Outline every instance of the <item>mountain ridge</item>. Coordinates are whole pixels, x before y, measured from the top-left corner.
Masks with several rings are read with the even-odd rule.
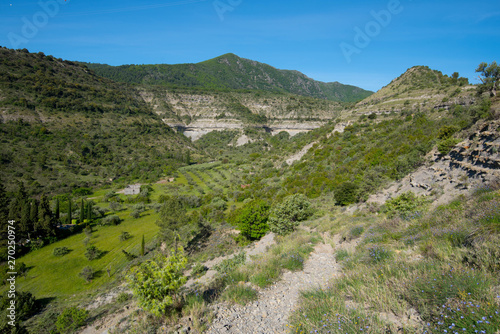
[[[253,60],[240,57],[232,53],[228,53],[211,59],[197,63],[188,63],[171,65],[166,64],[110,66],[105,64],[84,63],[99,75],[114,80],[134,84],[160,85],[224,89],[235,89],[268,90],[276,92],[283,92],[342,102],[357,102],[369,96],[374,93],[351,85],[345,85],[338,82],[325,82],[317,81],[296,70],[281,70],[270,65]]]

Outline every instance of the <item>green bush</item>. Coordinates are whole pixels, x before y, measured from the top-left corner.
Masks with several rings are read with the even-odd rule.
[[[404,219],[412,219],[413,217],[418,215],[418,209],[422,207],[426,202],[426,198],[416,196],[413,192],[409,191],[409,192],[404,193],[397,197],[389,200],[385,203],[386,208],[385,210],[389,218],[392,218],[396,216],[399,216]]]
[[[204,275],[208,270],[209,269],[205,266],[199,263],[198,263],[192,268],[191,275],[193,277],[200,277]]]
[[[56,325],[57,330],[62,334],[67,333],[71,333],[76,330],[80,327],[84,325],[88,317],[89,313],[87,310],[75,307],[71,307],[64,310],[61,315],[57,318]]]
[[[313,213],[309,200],[303,194],[295,194],[285,198],[281,203],[272,208],[268,223],[271,231],[279,235],[285,235],[294,231],[301,221],[308,219]]]
[[[460,130],[459,129],[457,126],[451,126],[447,125],[442,127],[441,127],[438,133],[438,138],[442,140],[450,138],[453,135]]]
[[[358,186],[355,184],[351,182],[344,182],[336,189],[334,193],[334,197],[338,205],[345,206],[354,203],[356,203],[358,198]]]
[[[132,238],[132,237],[129,232],[123,231],[120,236],[120,241],[125,241],[131,238]]]
[[[176,250],[172,250],[172,255],[168,257],[158,254],[151,260],[142,263],[137,267],[133,268],[127,278],[130,287],[137,299],[139,306],[156,316],[160,316],[164,315],[174,302],[178,291],[187,280],[183,273],[185,267],[187,263],[187,259],[182,248]]]
[[[79,276],[86,280],[88,282],[89,282],[94,278],[95,274],[95,273],[92,267],[88,266],[85,266],[79,274]]]
[[[55,256],[63,256],[69,253],[71,251],[66,247],[58,247],[54,249],[53,254]]]
[[[458,139],[451,137],[446,139],[445,139],[438,142],[437,147],[440,154],[443,155],[443,156],[448,154],[454,146],[460,142]]]
[[[104,253],[95,246],[91,245],[92,246],[88,246],[85,252],[85,257],[89,260],[94,260],[100,258],[103,254]]]
[[[103,219],[101,224],[104,225],[118,225],[121,223],[121,219],[116,215],[111,215],[109,216],[108,216]]]
[[[117,296],[116,301],[119,303],[124,303],[131,299],[131,295],[125,292],[122,292]]]
[[[250,240],[257,240],[263,237],[269,229],[268,222],[270,206],[263,200],[254,200],[247,204],[236,212],[233,219],[233,223],[238,226],[243,236]]]

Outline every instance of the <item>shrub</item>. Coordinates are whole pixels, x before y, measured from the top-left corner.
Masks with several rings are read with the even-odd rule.
[[[211,202],[211,205],[216,209],[221,211],[225,211],[227,208],[227,203],[223,199],[219,197],[215,197]]]
[[[410,219],[416,213],[418,208],[422,206],[426,201],[424,197],[417,197],[413,192],[409,191],[409,192],[404,193],[397,197],[389,200],[385,203],[386,207],[385,211],[390,219],[396,216],[399,216],[404,219]]]
[[[116,302],[117,301],[119,303],[124,303],[130,299],[131,297],[131,295],[127,293],[123,292],[121,293],[117,296]]]
[[[121,223],[121,219],[116,215],[111,215],[109,216],[108,216],[103,219],[101,224],[104,225],[118,225]]]
[[[253,200],[235,213],[235,217],[233,221],[239,228],[243,236],[250,240],[257,240],[263,237],[269,229],[268,222],[270,206],[262,200]]]
[[[132,237],[129,232],[123,231],[120,236],[120,241],[125,241],[131,238],[132,238]]]
[[[87,319],[89,313],[87,310],[74,307],[70,307],[72,308],[65,309],[62,313],[57,319],[56,324],[57,330],[58,328],[59,333],[70,333],[76,330],[80,327],[84,325]]]
[[[232,258],[224,260],[220,263],[214,266],[213,270],[214,269],[220,273],[228,273],[235,270],[238,267],[246,261],[246,256],[245,252],[242,252]]]
[[[109,207],[111,210],[116,212],[121,210],[122,208],[121,204],[115,201],[112,201],[109,206]]]
[[[85,257],[89,260],[93,260],[97,259],[103,255],[103,252],[97,248],[98,247],[91,245],[93,246],[88,246],[85,252]]]
[[[301,194],[295,194],[285,198],[282,203],[275,206],[271,211],[268,223],[271,231],[279,235],[285,235],[293,232],[300,222],[309,218],[312,214],[311,204],[307,198]]]
[[[186,281],[186,277],[182,274],[187,263],[187,259],[182,248],[172,251],[172,255],[168,257],[158,254],[150,261],[144,262],[137,267],[133,268],[127,278],[129,285],[137,299],[139,306],[157,316],[161,316],[165,314],[168,307],[172,306],[177,295],[179,289]]]
[[[58,256],[63,256],[69,253],[71,251],[66,247],[58,247],[54,249],[53,254],[53,255]]]
[[[135,210],[131,212],[130,215],[132,218],[136,219],[140,218],[141,214],[141,212],[137,210]]]
[[[351,182],[344,182],[336,189],[334,193],[334,197],[338,205],[345,206],[354,203],[356,203],[358,198],[358,186],[355,184]]]
[[[452,135],[459,131],[459,128],[455,126],[445,126],[441,127],[438,133],[438,138],[442,140],[450,138]]]
[[[198,263],[192,268],[191,275],[193,277],[200,277],[204,275],[208,270],[209,269],[205,266],[199,263]]]
[[[438,142],[437,147],[440,154],[444,156],[444,155],[448,154],[455,145],[459,143],[459,140],[455,138],[451,137],[446,139],[445,139]]]
[[[94,278],[95,274],[95,273],[92,267],[88,266],[85,266],[79,274],[79,276],[83,278],[88,282],[89,282]]]

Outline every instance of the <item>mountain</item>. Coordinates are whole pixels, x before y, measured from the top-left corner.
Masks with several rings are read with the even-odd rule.
[[[156,179],[167,165],[182,165],[187,158],[187,151],[193,151],[188,140],[165,125],[162,120],[141,97],[136,89],[126,84],[114,82],[96,75],[83,65],[38,53],[0,48],[0,156],[0,179],[6,183],[9,190],[15,188],[14,180],[22,180],[32,192],[60,192],[81,186],[92,186],[111,179]]]
[[[89,63],[85,64],[99,75],[117,81],[135,84],[162,85],[219,89],[239,89],[264,90],[278,92],[283,92],[335,101],[350,102],[358,101],[369,96],[373,93],[354,86],[344,85],[337,82],[327,83],[316,81],[297,71],[285,70],[280,70],[266,64],[243,58],[230,53],[216,58],[195,64],[188,64],[168,65],[164,64],[154,65],[131,65],[113,66]]]

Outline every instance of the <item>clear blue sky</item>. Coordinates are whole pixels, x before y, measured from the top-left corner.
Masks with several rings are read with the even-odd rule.
[[[120,0],[0,0],[0,45],[12,48],[26,48],[32,52],[43,52],[63,59],[104,63],[113,65],[128,64],[181,63],[198,62],[231,52],[243,57],[266,63],[278,68],[298,70],[315,79],[356,85],[366,89],[377,90],[414,65],[425,65],[449,75],[456,71],[476,83],[474,70],[480,62],[500,61],[500,0],[456,0],[452,1],[408,0],[335,1],[301,0],[273,1],[251,0],[144,0],[140,1]],[[389,15],[381,15],[378,23],[372,13],[382,12]],[[366,36],[355,39],[360,30]]]

